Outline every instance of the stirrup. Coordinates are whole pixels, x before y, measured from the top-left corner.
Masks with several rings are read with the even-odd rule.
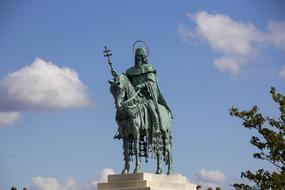
[[[114,139],[119,139],[119,141],[122,137],[118,131],[113,138]]]

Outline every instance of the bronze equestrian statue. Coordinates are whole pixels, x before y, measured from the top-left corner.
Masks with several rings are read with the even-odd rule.
[[[157,165],[156,174],[162,174],[162,158],[168,167],[167,175],[172,174],[172,137],[171,133],[173,116],[170,109],[162,95],[157,82],[156,71],[152,65],[147,61],[147,55],[142,47],[135,48],[135,44],[139,42],[144,42],[139,40],[134,43],[135,61],[135,65],[126,70],[126,73],[119,74],[113,69],[110,57],[111,56],[110,51],[105,47],[104,52],[112,71],[113,79],[109,81],[110,85],[110,90],[115,100],[116,114],[116,121],[118,125],[118,132],[114,138],[123,139],[124,158],[125,164],[121,174],[125,174],[129,173],[130,165],[130,161],[134,155],[135,157],[135,166],[134,173],[140,173],[140,158],[145,157],[147,162],[151,153],[157,160]]]

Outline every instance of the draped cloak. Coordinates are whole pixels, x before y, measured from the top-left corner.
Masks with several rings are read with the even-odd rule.
[[[126,73],[128,77],[135,88],[137,85],[144,84],[145,86],[146,87],[141,89],[141,93],[146,99],[147,100],[152,99],[156,108],[157,113],[161,124],[161,118],[159,109],[158,104],[160,104],[164,106],[171,114],[172,117],[172,113],[163,96],[159,88],[156,77],[156,71],[152,65],[148,63],[147,64],[143,64],[138,67],[134,66],[128,69]]]

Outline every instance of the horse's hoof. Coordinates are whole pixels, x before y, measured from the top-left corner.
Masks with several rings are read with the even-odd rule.
[[[140,170],[136,168],[133,173],[140,173]]]
[[[162,169],[157,169],[156,174],[162,174]]]
[[[128,170],[127,169],[123,169],[121,173],[122,174],[128,174]]]
[[[169,169],[167,173],[167,175],[172,175],[173,173],[172,169]]]

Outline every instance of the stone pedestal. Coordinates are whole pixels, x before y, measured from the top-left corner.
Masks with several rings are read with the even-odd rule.
[[[108,176],[108,182],[102,183],[98,183],[97,186],[97,190],[194,190],[196,189],[194,184],[191,184],[187,182],[187,178],[185,176],[177,175],[168,175],[160,174],[162,175],[147,173],[139,173],[135,174],[126,174],[122,175],[118,174]]]

